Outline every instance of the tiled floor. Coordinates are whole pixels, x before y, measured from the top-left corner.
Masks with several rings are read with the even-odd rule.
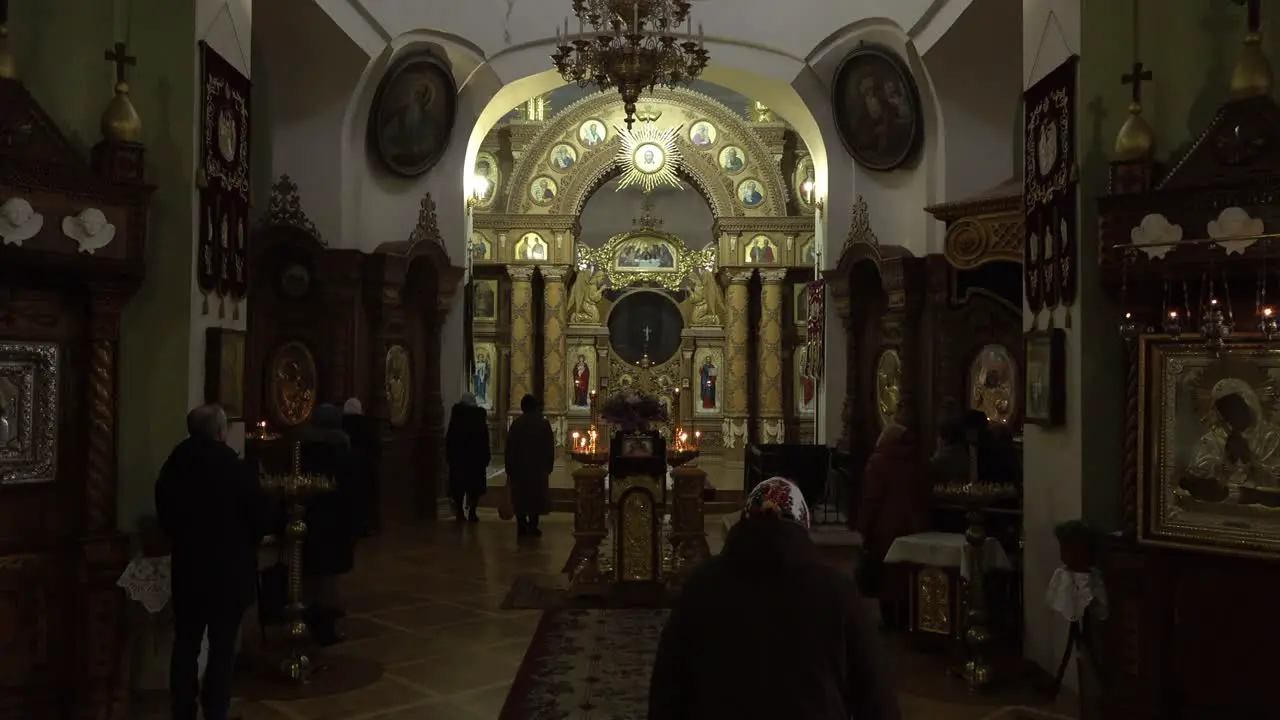
[[[556,577],[572,545],[572,519],[565,514],[548,517],[545,536],[536,542],[517,545],[513,525],[489,513],[479,525],[458,526],[450,520],[392,537],[375,538],[360,545],[357,571],[343,580],[350,616],[343,624],[349,641],[331,650],[377,661],[387,668],[384,677],[372,685],[346,694],[293,701],[245,701],[237,704],[245,720],[496,720],[540,615],[538,611],[505,611],[498,608],[516,576],[537,573]],[[1001,714],[991,706],[951,705],[923,698],[903,696],[907,720],[976,720],[1021,717]],[[720,543],[719,522],[709,521],[714,551]]]

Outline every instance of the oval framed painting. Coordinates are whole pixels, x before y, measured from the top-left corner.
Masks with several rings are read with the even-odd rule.
[[[746,153],[740,148],[733,145],[729,145],[722,149],[718,156],[718,163],[723,172],[731,176],[736,175],[743,171],[746,165]]]
[[[718,132],[715,126],[706,120],[702,120],[694,123],[690,129],[689,137],[691,144],[698,148],[703,149],[709,148],[715,144],[718,137]]]
[[[548,163],[552,170],[561,173],[566,172],[576,164],[578,157],[577,151],[575,147],[567,143],[559,143],[553,147],[548,158]]]
[[[578,140],[584,148],[593,148],[602,144],[607,140],[608,132],[606,127],[603,122],[597,119],[588,119],[581,124],[578,131]]]
[[[797,164],[793,177],[793,190],[800,205],[807,210],[813,209],[812,198],[815,180],[815,171],[813,161],[810,156],[804,156]]]
[[[501,174],[498,161],[494,155],[488,152],[479,152],[473,171],[477,180],[483,177],[483,184],[477,182],[479,193],[479,206],[483,208],[491,206],[496,195],[496,190],[501,181]]]
[[[529,187],[529,196],[533,203],[540,206],[549,206],[555,199],[558,192],[558,186],[555,180],[550,177],[543,175],[535,178],[531,183]]]
[[[736,195],[740,203],[745,207],[751,209],[758,208],[764,203],[765,199],[763,184],[758,180],[754,178],[749,178],[742,181],[738,186],[736,191]]]
[[[853,51],[838,68],[833,86],[834,119],[841,139],[847,150],[859,164],[870,170],[889,171],[902,167],[917,158],[923,139],[923,116],[918,88],[906,63],[892,49],[877,45],[865,45]]]
[[[394,175],[405,178],[419,177],[429,171],[439,160],[447,148],[456,117],[457,89],[450,69],[444,61],[430,53],[413,53],[395,62],[380,82],[371,107],[368,127],[370,150],[381,165]]]

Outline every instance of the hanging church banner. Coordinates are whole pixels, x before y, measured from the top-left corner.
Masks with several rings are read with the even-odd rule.
[[[1067,323],[1070,324],[1070,308],[1075,302],[1077,262],[1076,217],[1078,175],[1075,120],[1077,56],[1073,56],[1024,92],[1024,218],[1028,236],[1024,246],[1024,285],[1029,306],[1037,318],[1042,308],[1050,313],[1060,304],[1067,308]]]
[[[805,370],[805,376],[817,379],[822,376],[822,364],[824,349],[824,334],[825,296],[826,280],[818,279],[807,284],[808,298],[807,347]]]
[[[225,299],[233,300],[233,317],[238,317],[238,307],[235,302],[244,298],[247,292],[247,252],[250,193],[249,134],[250,81],[207,44],[201,41],[202,86],[200,155],[197,182],[200,192],[200,223],[198,243],[197,284],[206,297],[202,309],[207,314],[209,295],[217,295],[222,299],[218,317],[225,317]]]

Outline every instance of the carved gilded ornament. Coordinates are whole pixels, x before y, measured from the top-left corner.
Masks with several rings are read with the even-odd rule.
[[[915,625],[918,630],[923,632],[946,635],[951,633],[952,626],[950,581],[945,570],[938,568],[922,568],[917,575],[916,599],[917,614]]]
[[[659,117],[659,127],[682,125],[681,119],[691,121],[689,137],[681,136],[679,148],[684,156],[685,179],[696,185],[707,197],[717,217],[749,214],[760,215],[785,215],[786,184],[774,162],[755,164],[763,202],[749,211],[739,205],[734,192],[735,185],[721,166],[719,156],[722,143],[730,143],[742,149],[748,158],[772,158],[774,152],[758,135],[750,130],[740,115],[707,96],[687,89],[659,89],[646,96],[646,102]],[[556,146],[566,143],[580,148],[573,172],[564,176],[565,185],[559,188],[550,212],[576,215],[590,195],[617,170],[615,158],[620,146],[615,133],[598,131],[615,119],[621,120],[622,108],[613,95],[597,94],[586,97],[557,114],[524,150],[512,173],[511,187],[521,191],[509,193],[506,211],[511,214],[537,211],[538,207],[523,189],[530,187],[535,176],[546,172]],[[691,141],[695,128],[703,125],[715,127],[716,139],[700,146]],[[587,139],[583,134],[591,122],[598,123],[597,133]]]
[[[1023,259],[1024,218],[1022,211],[964,218],[954,222],[948,227],[944,245],[944,253],[948,261],[953,267],[963,270],[973,269],[994,261],[1001,261],[1021,263]]]
[[[711,326],[721,327],[727,315],[723,291],[720,287],[714,273],[709,271],[701,271],[692,286],[689,299],[692,306],[691,322],[693,326],[707,327]]]
[[[302,208],[298,187],[288,174],[282,174],[278,180],[272,185],[268,210],[262,217],[259,224],[263,227],[280,226],[294,227],[312,235],[322,246],[328,246],[314,224],[307,216]]]
[[[853,206],[850,229],[845,241],[845,250],[855,244],[867,244],[879,247],[879,240],[872,227],[869,214],[869,207],[863,195],[858,195]]]
[[[648,283],[673,291],[679,291],[689,282],[695,280],[698,272],[713,271],[718,267],[714,243],[698,251],[691,251],[678,236],[651,229],[643,229],[616,235],[599,248],[594,249],[583,245],[578,246],[577,268],[602,272],[608,287],[619,288],[642,283]]]
[[[416,223],[408,239],[407,250],[406,254],[410,253],[420,243],[429,242],[435,245],[443,252],[445,257],[448,258],[448,252],[438,225],[436,205],[429,191],[422,198]]]
[[[574,324],[599,324],[601,320],[600,303],[603,299],[603,292],[600,286],[604,273],[587,269],[577,271],[570,289],[568,304],[569,323]]]

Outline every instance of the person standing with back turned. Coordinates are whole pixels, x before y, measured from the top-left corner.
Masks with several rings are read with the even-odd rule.
[[[757,485],[746,498],[741,520],[728,532],[722,552],[699,565],[686,581],[662,632],[650,681],[648,719],[655,720],[903,720],[875,627],[852,578],[821,561],[809,534],[809,511],[797,486],[777,476]]]
[[[258,547],[265,533],[265,501],[250,469],[226,443],[229,424],[225,413],[218,405],[202,405],[187,414],[188,438],[177,444],[162,467],[155,486],[155,501],[158,520],[172,547],[171,581],[175,628],[170,667],[171,720],[196,720],[198,704],[205,720],[227,720],[231,699],[236,647],[242,616],[255,598]],[[208,653],[202,688],[198,673],[198,656],[207,633]]]
[[[446,457],[449,467],[449,493],[454,505],[456,519],[460,522],[467,520],[473,523],[479,522],[477,510],[479,500],[487,491],[487,471],[491,456],[489,439],[487,410],[478,406],[474,394],[464,393],[452,409],[446,436]]]
[[[517,523],[517,537],[528,535],[538,537],[542,534],[538,527],[540,516],[550,512],[549,477],[555,466],[555,436],[550,424],[542,414],[540,404],[533,395],[525,395],[521,402],[521,415],[513,421],[509,431],[505,455],[505,465],[508,489]]]

